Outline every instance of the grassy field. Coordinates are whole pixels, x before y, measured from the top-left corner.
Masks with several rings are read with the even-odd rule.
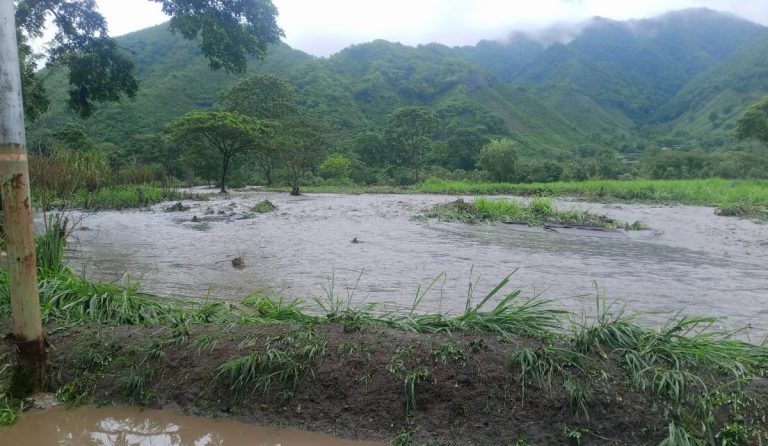
[[[384,186],[315,186],[303,188],[306,192],[325,193],[411,193],[465,195],[504,195],[562,197],[572,197],[587,201],[709,206],[721,208],[720,215],[768,218],[768,180],[727,180],[714,178],[710,179],[675,180],[598,180],[578,182],[534,183],[515,184],[511,183],[485,183],[461,181],[451,181],[431,178],[420,184],[406,187]]]
[[[473,195],[492,195],[499,194],[522,195],[570,196],[592,201],[611,201],[674,204],[682,204],[725,207],[745,206],[764,207],[768,204],[768,180],[732,180],[714,179],[692,180],[633,180],[629,181],[607,180],[576,182],[536,183],[526,184],[454,182],[431,179],[417,186],[412,190],[423,193],[462,194]]]

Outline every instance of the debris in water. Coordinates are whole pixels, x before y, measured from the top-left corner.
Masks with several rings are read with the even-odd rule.
[[[237,257],[231,260],[231,262],[233,267],[238,269],[242,269],[245,268],[245,263],[243,258],[241,257]]]
[[[195,223],[199,222],[199,218],[195,215],[193,216],[191,221]]]
[[[353,238],[351,242],[353,244],[357,244],[362,242],[358,240],[356,236],[355,238]]]
[[[190,208],[189,206],[185,206],[182,202],[178,202],[174,204],[166,208],[165,207],[165,212],[180,212],[189,210]]]

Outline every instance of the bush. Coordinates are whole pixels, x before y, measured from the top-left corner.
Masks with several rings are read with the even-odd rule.
[[[331,155],[324,160],[320,165],[318,169],[319,176],[326,180],[331,179],[340,179],[349,178],[350,174],[351,161],[343,155]]]

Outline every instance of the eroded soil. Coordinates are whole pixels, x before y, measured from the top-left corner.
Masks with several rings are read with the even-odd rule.
[[[577,436],[581,444],[655,445],[666,436],[668,423],[663,402],[649,389],[645,391],[629,387],[626,374],[616,358],[595,358],[600,367],[580,375],[580,384],[592,388],[585,408],[574,407],[556,373],[546,386],[522,385],[520,368],[509,360],[522,347],[543,348],[542,341],[526,338],[460,334],[420,335],[367,326],[359,329],[332,324],[311,326],[281,325],[170,327],[109,327],[94,325],[50,328],[52,387],[59,397],[80,403],[106,404],[119,403],[142,404],[151,408],[179,410],[187,414],[224,417],[261,425],[286,426],[335,435],[348,439],[388,441],[409,438],[412,444],[451,445],[573,444]],[[251,382],[240,395],[233,394],[229,377],[218,372],[222,363],[254,353],[264,356],[269,345],[289,350],[285,341],[304,337],[323,350],[307,366],[296,387],[275,377],[265,394]],[[757,380],[751,393],[763,409],[768,405],[768,389]],[[408,376],[419,376],[415,379],[411,417],[406,416]]]

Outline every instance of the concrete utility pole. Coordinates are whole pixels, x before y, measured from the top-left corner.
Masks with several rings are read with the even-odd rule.
[[[42,328],[37,277],[35,248],[31,206],[21,84],[13,0],[0,0],[0,186],[2,194],[3,220],[7,250],[7,263],[10,286],[14,329],[13,338],[18,360],[12,393],[18,394],[41,390],[45,383],[47,357]]]

